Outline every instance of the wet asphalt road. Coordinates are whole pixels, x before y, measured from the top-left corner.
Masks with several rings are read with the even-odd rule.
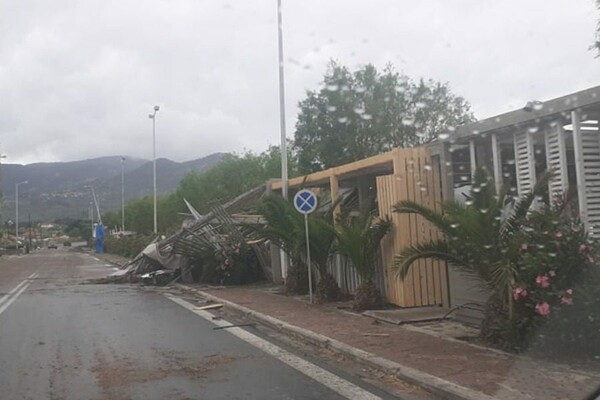
[[[332,390],[223,330],[214,330],[212,323],[199,317],[160,294],[127,285],[98,285],[80,284],[84,279],[103,276],[112,271],[113,267],[89,255],[59,249],[41,251],[35,254],[18,257],[3,257],[0,266],[0,399],[292,399],[337,399],[344,398]]]

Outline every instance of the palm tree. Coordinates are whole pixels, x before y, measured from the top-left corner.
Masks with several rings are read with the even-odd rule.
[[[263,215],[268,223],[264,225],[255,227],[259,235],[275,244],[288,254],[292,261],[288,271],[288,276],[286,280],[286,287],[293,293],[304,294],[308,286],[306,264],[304,258],[306,247],[304,217],[294,209],[291,203],[278,196],[268,196],[261,201],[258,208],[259,213]],[[336,281],[327,271],[327,262],[332,251],[335,234],[329,214],[314,214],[309,217],[308,224],[311,254],[311,268],[315,266],[319,276],[319,281],[317,285],[317,292],[322,300],[336,300],[339,296],[339,287]]]
[[[435,259],[445,261],[468,274],[478,277],[492,293],[490,300],[495,300],[508,314],[509,320],[513,319],[514,311],[512,294],[517,273],[515,263],[519,255],[518,233],[526,219],[530,208],[536,199],[547,194],[548,183],[554,173],[548,172],[539,180],[532,191],[518,199],[512,199],[506,186],[497,195],[491,181],[484,169],[479,169],[474,176],[472,187],[464,205],[453,201],[442,204],[442,212],[437,212],[414,202],[401,200],[394,208],[395,212],[405,214],[417,214],[433,224],[443,235],[442,239],[418,244],[408,248],[396,257],[395,265],[401,277],[405,277],[411,265],[419,259]],[[512,210],[508,210],[512,204]]]
[[[357,217],[345,216],[339,219],[336,225],[336,250],[350,261],[360,277],[361,281],[355,292],[354,309],[360,310],[381,308],[381,295],[374,282],[376,256],[381,241],[391,228],[393,222],[388,218],[376,220],[374,215],[369,212],[363,212]]]

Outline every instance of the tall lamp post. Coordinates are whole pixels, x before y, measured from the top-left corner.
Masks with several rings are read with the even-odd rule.
[[[16,222],[16,244],[17,254],[21,255],[20,254],[19,243],[19,186],[23,184],[27,184],[29,182],[27,181],[24,181],[20,182],[15,185],[16,199],[15,205],[16,209],[15,224]]]
[[[156,172],[156,143],[155,126],[156,114],[159,110],[159,106],[155,104],[154,108],[154,112],[151,114],[149,114],[149,118],[152,119],[153,127],[153,187],[154,209],[153,215],[154,223],[154,234],[157,235],[157,195]]]
[[[287,150],[286,124],[285,113],[285,94],[283,52],[283,34],[282,11],[282,0],[277,0],[278,54],[279,88],[280,128],[281,143],[280,147],[281,161],[281,168],[282,196],[286,201],[288,198],[288,173]],[[281,269],[283,279],[287,278],[288,260],[287,254],[280,249]]]
[[[122,156],[121,159],[121,203],[122,207],[121,212],[121,231],[124,232],[125,230],[125,194],[124,167],[125,157]]]

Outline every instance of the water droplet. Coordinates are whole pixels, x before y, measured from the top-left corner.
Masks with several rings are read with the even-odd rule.
[[[410,118],[403,118],[401,122],[403,123],[401,124],[408,126],[412,126],[414,123],[415,122],[414,119]]]
[[[370,120],[372,119],[372,115],[368,114],[364,113],[366,114],[362,114],[361,117],[364,120]]]
[[[460,176],[460,180],[462,181],[466,181],[465,182],[469,180],[469,178],[470,177],[466,176],[462,175],[464,176]]]
[[[363,108],[357,107],[353,110],[356,114],[360,114],[358,115],[365,113],[365,109]]]
[[[348,118],[346,117],[340,117],[339,119],[338,117],[338,122],[340,123],[344,123],[348,122]]]
[[[465,203],[465,205],[470,206],[473,204],[473,200],[466,200]]]
[[[438,135],[438,137],[440,140],[444,140],[448,138],[449,138],[450,135],[447,133],[442,133]]]
[[[446,166],[450,166],[453,164],[449,161],[446,161],[445,164]]]
[[[337,109],[337,107],[335,106],[328,106],[327,109],[327,111],[331,112],[335,112]]]
[[[450,226],[451,228],[455,229],[460,226],[459,225],[458,223],[452,223],[454,224],[450,224]]]
[[[481,187],[473,187],[472,190],[474,193],[478,193],[481,192]]]
[[[427,164],[425,166],[424,164],[424,169],[428,171],[431,171],[432,170],[432,166]]]
[[[535,111],[539,111],[542,110],[544,106],[542,102],[537,101],[535,102],[534,103],[533,108]]]
[[[534,126],[530,127],[526,130],[530,133],[534,133],[538,132],[539,128],[538,126]]]
[[[480,209],[480,211],[482,214],[486,214],[488,211],[488,209]]]

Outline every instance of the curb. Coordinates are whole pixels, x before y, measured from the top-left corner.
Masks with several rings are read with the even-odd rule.
[[[229,308],[236,310],[254,319],[275,329],[323,347],[351,358],[370,367],[395,376],[405,381],[419,386],[432,393],[440,396],[445,399],[458,400],[491,400],[495,398],[481,392],[468,388],[418,370],[383,358],[371,353],[353,347],[331,338],[285,322],[205,292],[177,282],[176,286],[186,290],[194,292],[212,301],[218,302]]]

